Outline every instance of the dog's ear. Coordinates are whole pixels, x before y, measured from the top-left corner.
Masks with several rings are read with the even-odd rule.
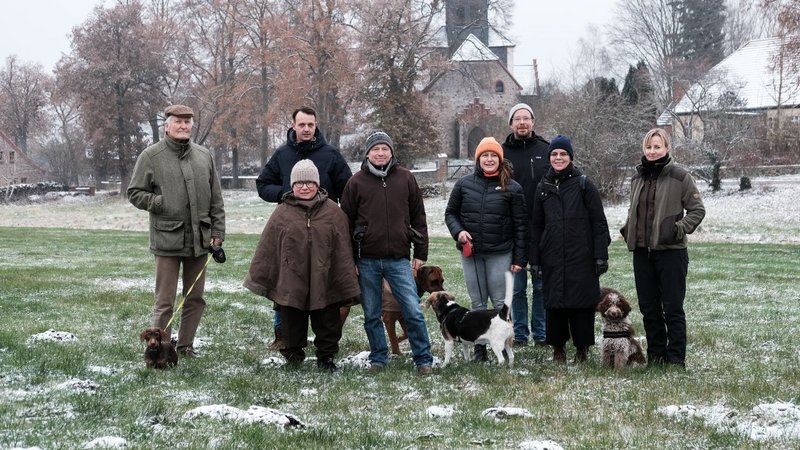
[[[159,335],[160,342],[161,341],[169,341],[170,336],[168,336],[166,331],[160,328],[158,329]]]
[[[620,302],[619,300],[618,305],[623,311],[625,316],[627,316],[631,311],[631,306],[624,297],[620,294]]]
[[[439,293],[431,293],[425,303],[428,308],[432,308],[437,301],[437,294]]]
[[[147,336],[149,329],[150,328],[145,328],[140,334],[140,340],[143,341],[147,340]]]
[[[601,297],[601,301],[597,304],[596,309],[596,311],[601,313],[606,310],[608,306],[607,307],[608,300],[607,302],[607,297],[604,295],[605,296]]]

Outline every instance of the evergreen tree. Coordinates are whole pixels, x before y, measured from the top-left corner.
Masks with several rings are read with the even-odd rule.
[[[678,0],[676,4],[681,31],[677,49],[677,54],[687,61],[703,62],[714,65],[724,59],[724,33],[723,29],[725,22],[725,0]]]

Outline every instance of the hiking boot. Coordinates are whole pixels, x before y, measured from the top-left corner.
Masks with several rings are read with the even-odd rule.
[[[566,360],[566,354],[564,346],[554,346],[553,359],[554,362],[560,365],[566,365],[567,361]]]
[[[371,364],[367,371],[368,373],[373,375],[376,374],[381,373],[379,372],[383,371],[384,367],[378,364]]]
[[[488,360],[487,355],[487,348],[485,344],[476,344],[474,347],[474,352],[472,360],[474,362],[485,362]]]
[[[275,332],[275,340],[270,344],[269,349],[274,350],[281,350],[284,346],[284,344],[282,338],[282,334],[280,330],[281,329],[276,329]]]
[[[338,369],[332,358],[324,358],[317,361],[317,367],[318,369],[332,373],[336,372]]]
[[[417,372],[419,375],[424,376],[430,375],[434,372],[432,372],[432,367],[429,365],[421,365],[416,368]]]
[[[577,348],[576,349],[576,353],[574,361],[576,363],[582,363],[587,361],[588,354],[588,347],[579,347]]]

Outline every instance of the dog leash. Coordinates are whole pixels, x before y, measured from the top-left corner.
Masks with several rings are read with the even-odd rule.
[[[172,316],[164,329],[169,329],[171,324],[177,315],[182,308],[185,302],[186,297],[190,294],[193,289],[195,285],[206,270],[209,263],[212,258],[212,254],[210,252],[205,263],[202,269],[198,274],[196,278],[187,291],[185,295],[183,295],[178,305],[175,309]]]

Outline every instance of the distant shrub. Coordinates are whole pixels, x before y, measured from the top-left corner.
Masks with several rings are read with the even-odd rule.
[[[752,186],[750,178],[746,176],[742,176],[741,178],[740,176],[739,186],[739,190],[742,191],[747,190],[752,188]]]

